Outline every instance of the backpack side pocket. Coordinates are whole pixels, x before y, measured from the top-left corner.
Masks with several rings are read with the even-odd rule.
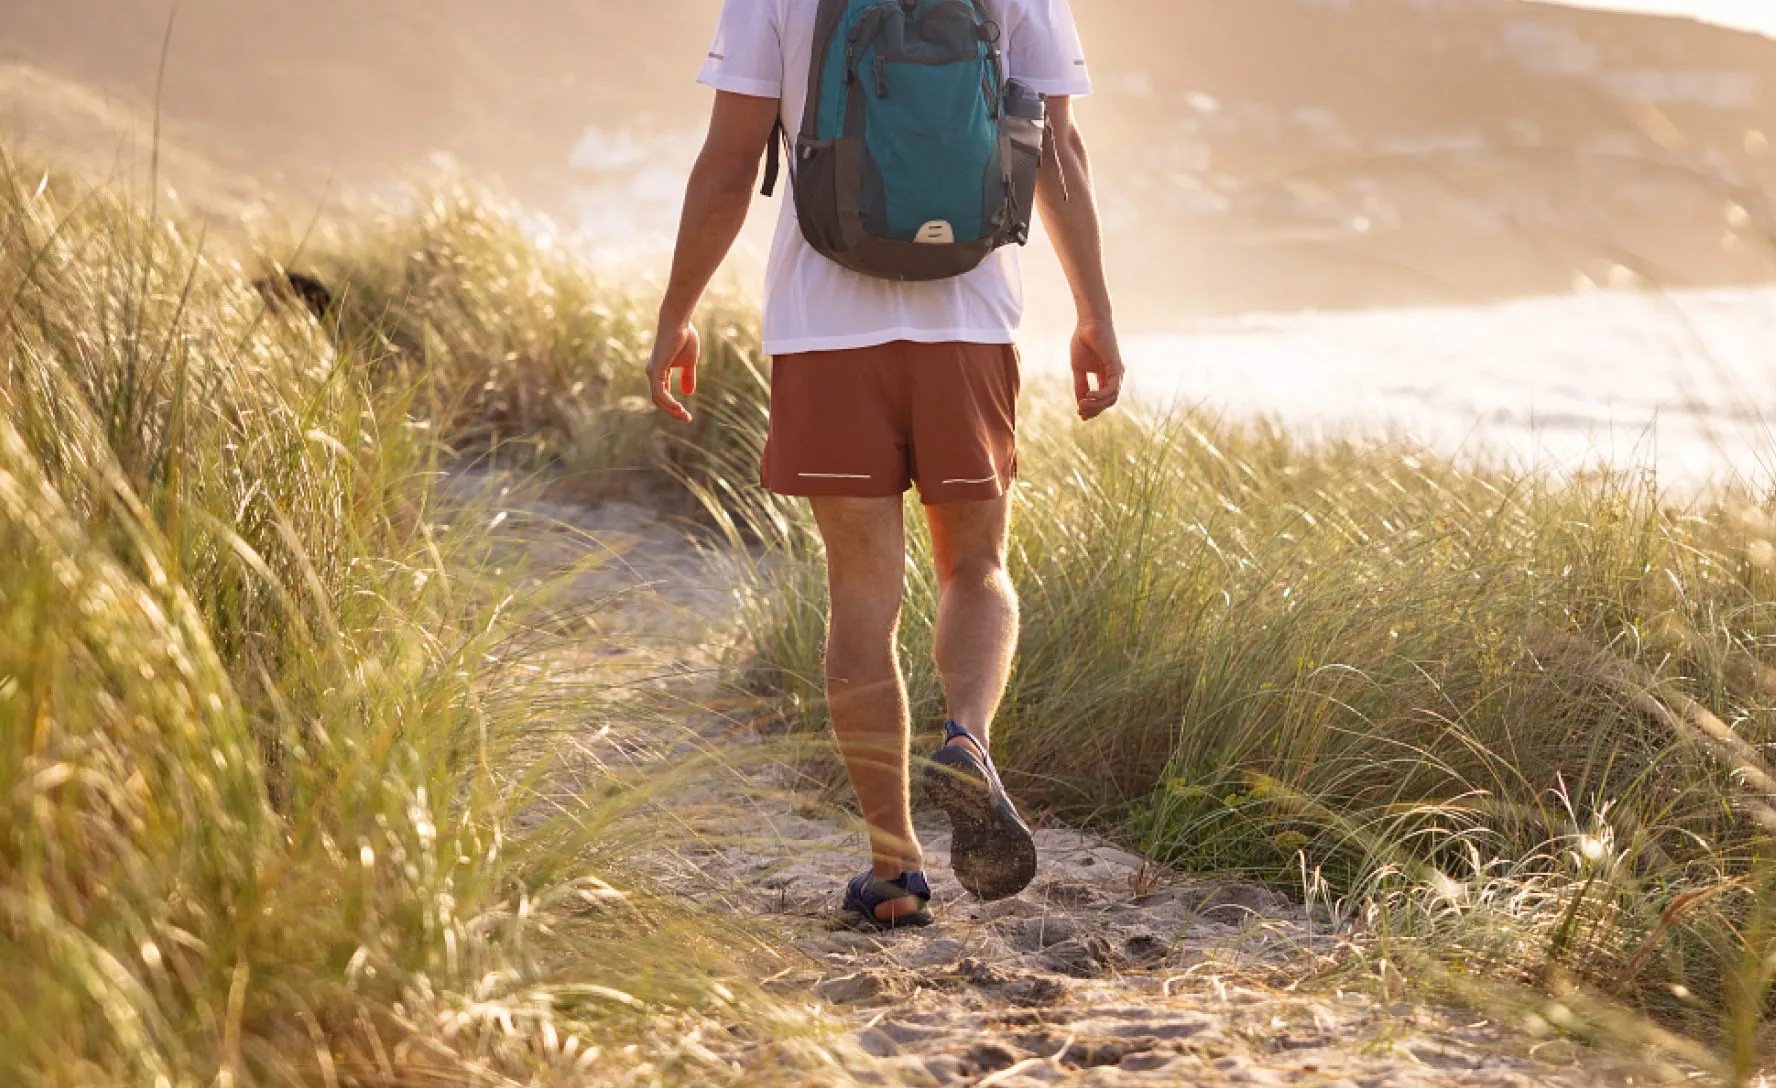
[[[1045,125],[1044,121],[1008,116],[1001,120],[1007,131],[1009,155],[1006,165],[1008,204],[1004,238],[1006,243],[1027,244],[1035,213],[1035,195],[1043,157]]]
[[[838,140],[822,140],[802,138],[797,144],[795,157],[794,196],[797,215],[803,234],[816,250],[830,257],[844,249],[844,234],[838,196]]]
[[[1047,128],[1047,112],[1045,98],[1020,79],[1006,80],[1000,122],[1003,141],[1007,209],[1000,237],[1001,244],[1027,244],[1035,213],[1035,196],[1044,153]]]

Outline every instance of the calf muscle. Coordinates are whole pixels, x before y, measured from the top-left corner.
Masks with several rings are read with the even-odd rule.
[[[1007,496],[988,502],[968,502],[928,508],[941,594],[935,633],[935,655],[952,718],[985,744],[1010,676],[1018,636],[1019,614],[1016,592],[1006,568],[1011,502]]]

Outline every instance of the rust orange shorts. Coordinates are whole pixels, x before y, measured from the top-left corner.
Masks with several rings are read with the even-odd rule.
[[[761,479],[768,491],[791,496],[893,497],[916,485],[926,505],[996,499],[1008,491],[1016,475],[1016,403],[1020,386],[1019,357],[1015,346],[956,342],[929,344],[900,341],[868,348],[778,356],[773,363],[770,428]]]

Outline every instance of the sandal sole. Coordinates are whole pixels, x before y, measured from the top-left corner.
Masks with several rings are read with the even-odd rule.
[[[924,928],[935,925],[937,919],[928,911],[922,911],[890,921],[847,909],[844,913],[842,920],[844,927],[855,931],[886,932],[902,929]]]
[[[977,774],[974,757],[956,748],[941,749],[923,772],[926,796],[949,816],[952,826],[951,867],[961,886],[982,900],[990,902],[1015,896],[1027,887],[1035,877],[1039,861],[1033,835],[1017,814],[1009,798]]]

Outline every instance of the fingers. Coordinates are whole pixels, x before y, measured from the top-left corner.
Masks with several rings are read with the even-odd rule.
[[[689,423],[694,419],[686,407],[672,396],[671,377],[674,370],[680,373],[679,388],[684,395],[693,395],[696,388],[696,371],[700,348],[699,340],[694,330],[687,330],[668,355],[666,343],[656,342],[653,358],[648,367],[652,399],[656,406],[680,422]]]
[[[653,402],[660,409],[681,422],[688,423],[692,421],[691,413],[671,395],[670,378],[674,368],[671,364],[663,365],[656,363],[649,366],[649,375]]]
[[[1082,419],[1089,421],[1101,416],[1119,403],[1121,394],[1121,383],[1119,377],[1111,377],[1101,381],[1100,387],[1080,400],[1078,404],[1079,413]]]
[[[669,386],[670,368],[649,369],[652,389],[652,400],[657,407],[679,421],[689,423],[692,419],[691,414],[682,404],[672,397]]]
[[[680,390],[686,396],[694,395],[697,387],[698,368],[700,356],[700,339],[694,328],[690,330],[673,366],[680,370]]]
[[[1094,345],[1082,335],[1076,335],[1071,346],[1071,365],[1074,381],[1074,392],[1076,403],[1082,407],[1096,395],[1092,380],[1095,375],[1100,378],[1108,372],[1104,361]]]
[[[1120,360],[1113,351],[1107,351],[1091,340],[1082,336],[1075,340],[1073,367],[1076,403],[1080,417],[1087,421],[1095,419],[1115,406],[1120,400],[1124,370]]]
[[[1073,367],[1074,391],[1076,402],[1081,405],[1085,404],[1094,394],[1090,379],[1091,371],[1076,361]]]
[[[1113,377],[1105,382],[1099,389],[1093,392],[1079,402],[1079,413],[1082,419],[1089,421],[1095,419],[1111,409],[1120,401],[1120,380]]]

